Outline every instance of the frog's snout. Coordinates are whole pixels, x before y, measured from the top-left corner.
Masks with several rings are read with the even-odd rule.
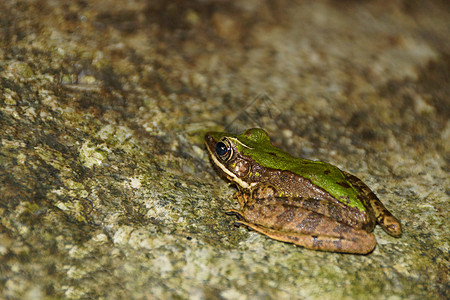
[[[216,142],[215,138],[211,135],[212,134],[207,133],[205,135],[205,143],[208,149],[210,150],[214,149]]]

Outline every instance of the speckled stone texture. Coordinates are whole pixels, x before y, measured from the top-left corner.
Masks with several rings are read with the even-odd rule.
[[[447,1],[160,1],[49,1],[2,0],[0,6],[0,299],[444,299],[449,295],[450,127],[450,6]],[[376,227],[377,246],[371,254],[363,256],[313,251],[276,241],[234,225],[235,217],[225,215],[224,210],[239,207],[233,196],[235,189],[219,177],[211,165],[202,142],[207,130],[228,130],[236,132],[252,127],[264,127],[277,146],[296,156],[327,161],[362,178],[402,222],[405,234],[397,240]]]

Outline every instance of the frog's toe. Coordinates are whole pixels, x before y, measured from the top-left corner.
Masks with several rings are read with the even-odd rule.
[[[394,217],[392,216],[386,216],[383,221],[382,226],[383,229],[390,235],[396,237],[400,237],[402,234],[402,230],[400,222]]]
[[[240,221],[236,221],[232,224],[237,227],[244,226],[246,225],[242,222]]]
[[[234,209],[230,209],[225,211],[225,214],[230,215],[235,215],[239,220],[243,220],[244,219],[240,211]]]

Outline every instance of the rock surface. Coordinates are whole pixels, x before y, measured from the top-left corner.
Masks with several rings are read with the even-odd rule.
[[[46,1],[3,0],[0,6],[0,299],[282,299],[443,299],[449,295],[449,253],[450,67],[450,9],[447,1],[71,1]],[[402,238],[392,238],[376,227],[377,247],[370,255],[362,256],[311,251],[280,242],[232,225],[235,217],[224,215],[224,209],[238,206],[232,196],[235,190],[218,177],[211,166],[203,145],[203,134],[208,130],[241,130],[255,126],[266,128],[276,145],[297,156],[328,161],[362,178],[405,226]]]

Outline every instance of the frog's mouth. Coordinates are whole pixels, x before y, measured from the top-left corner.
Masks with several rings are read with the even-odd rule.
[[[223,172],[230,181],[234,182],[241,187],[245,189],[250,189],[251,185],[244,181],[235,174],[228,169],[226,167],[218,158],[215,149],[218,141],[211,135],[207,133],[205,136],[205,141],[206,147],[214,164]]]

